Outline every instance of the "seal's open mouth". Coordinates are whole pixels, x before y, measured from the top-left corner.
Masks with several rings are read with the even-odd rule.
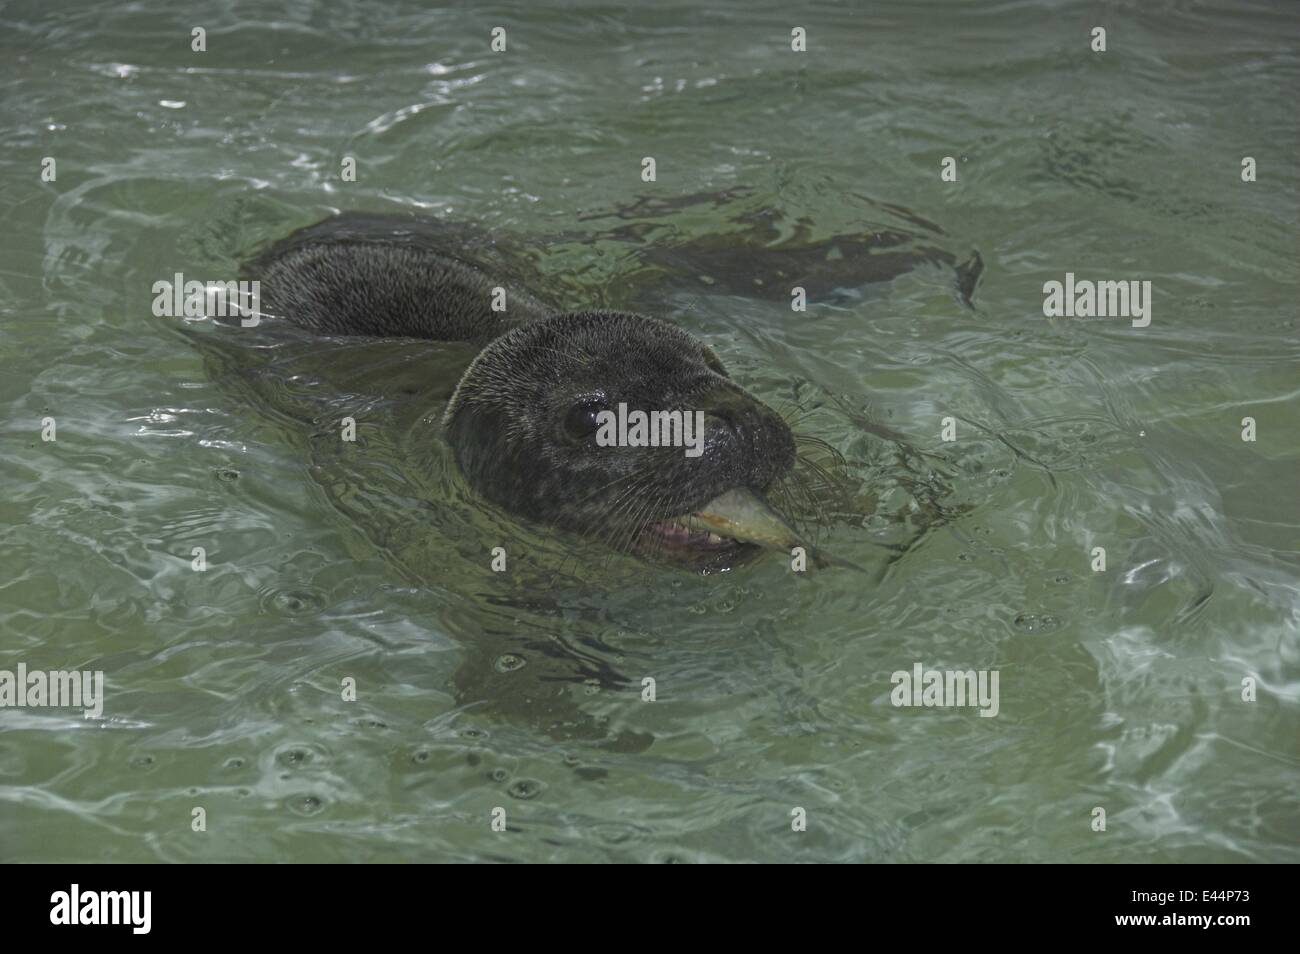
[[[656,543],[667,549],[686,549],[696,551],[719,551],[736,550],[742,546],[757,547],[787,551],[800,543],[798,536],[757,493],[743,488],[735,488],[722,494],[698,510],[654,524],[649,531]]]
[[[693,531],[684,524],[686,517],[655,523],[649,530],[656,542],[668,547],[699,549],[723,549],[734,545],[738,542],[730,538],[725,538],[715,532]]]
[[[809,561],[816,567],[841,566],[863,573],[872,573],[855,563],[827,554],[811,546],[774,511],[758,493],[744,488],[736,488],[723,493],[696,511],[653,524],[646,532],[642,542],[655,554],[674,557],[707,572],[729,569],[766,549],[780,551],[789,555],[794,547],[802,547]],[[878,583],[883,578],[883,569],[872,574]]]

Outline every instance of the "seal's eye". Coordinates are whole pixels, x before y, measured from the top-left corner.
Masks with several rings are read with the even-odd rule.
[[[564,428],[567,435],[576,442],[584,440],[596,431],[600,423],[598,417],[601,412],[607,409],[606,401],[600,399],[587,398],[577,403],[567,412],[564,422]]]

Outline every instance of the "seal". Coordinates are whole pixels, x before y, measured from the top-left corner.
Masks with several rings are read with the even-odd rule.
[[[796,440],[783,418],[730,378],[720,358],[703,342],[674,324],[633,312],[606,310],[560,311],[543,299],[490,276],[473,262],[448,249],[450,235],[437,224],[344,214],[298,231],[257,256],[246,271],[261,284],[262,313],[321,334],[465,341],[480,349],[462,374],[442,419],[455,461],[471,488],[484,499],[522,518],[605,541],[616,548],[710,569],[735,565],[765,548],[787,550],[801,538],[766,500],[767,491],[792,472]],[[704,424],[698,456],[688,456],[680,446],[607,446],[597,439],[602,415],[619,407],[696,415]]]

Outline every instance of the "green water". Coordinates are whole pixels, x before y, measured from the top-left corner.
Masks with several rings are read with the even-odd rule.
[[[1300,861],[1300,653],[1297,649],[1297,90],[1300,7],[1287,3],[971,3],[562,5],[334,3],[150,3],[0,6],[2,533],[0,668],[103,670],[107,696],[101,721],[54,708],[0,709],[0,860],[11,861]],[[750,204],[821,235],[861,225],[870,197],[941,224],[955,253],[978,248],[988,268],[970,310],[935,268],[807,308],[687,287],[662,293],[655,309],[706,339],[743,383],[839,450],[880,513],[841,514],[823,537],[837,555],[867,564],[924,493],[863,421],[882,422],[933,455],[944,513],[878,583],[846,570],[793,575],[781,558],[704,577],[573,550],[478,504],[459,484],[429,407],[358,398],[344,379],[351,367],[430,377],[442,359],[430,345],[331,345],[279,355],[217,353],[150,309],[152,283],[174,275],[228,279],[247,250],[337,209],[416,210],[515,235],[572,234],[590,226],[579,212],[743,186]],[[1043,317],[1043,284],[1065,275],[1153,282],[1152,322]],[[1000,713],[891,705],[891,673],[914,666],[1000,673]],[[636,250],[599,243],[538,249],[538,264],[576,304],[604,302]],[[359,408],[361,440],[344,448],[321,423]],[[709,232],[728,212],[707,204],[682,212],[679,227]],[[487,567],[496,544],[519,556],[504,575]],[[1089,51],[1089,30],[1107,27],[1108,52]],[[340,180],[341,157],[358,157],[357,182]],[[807,28],[808,52],[789,50],[793,26]],[[657,182],[641,182],[641,157],[657,158]],[[490,51],[492,27],[507,28],[507,52]],[[942,157],[957,158],[958,181],[940,180]],[[192,28],[207,29],[207,53],[190,51]],[[1257,160],[1258,181],[1242,182],[1242,157]]]

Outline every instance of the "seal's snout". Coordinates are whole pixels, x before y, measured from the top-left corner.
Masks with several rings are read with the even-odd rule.
[[[795,457],[794,439],[786,423],[780,416],[745,392],[733,386],[714,391],[701,402],[705,421],[704,457],[707,465],[726,467],[732,485],[754,487],[765,490],[784,475],[792,467]]]

